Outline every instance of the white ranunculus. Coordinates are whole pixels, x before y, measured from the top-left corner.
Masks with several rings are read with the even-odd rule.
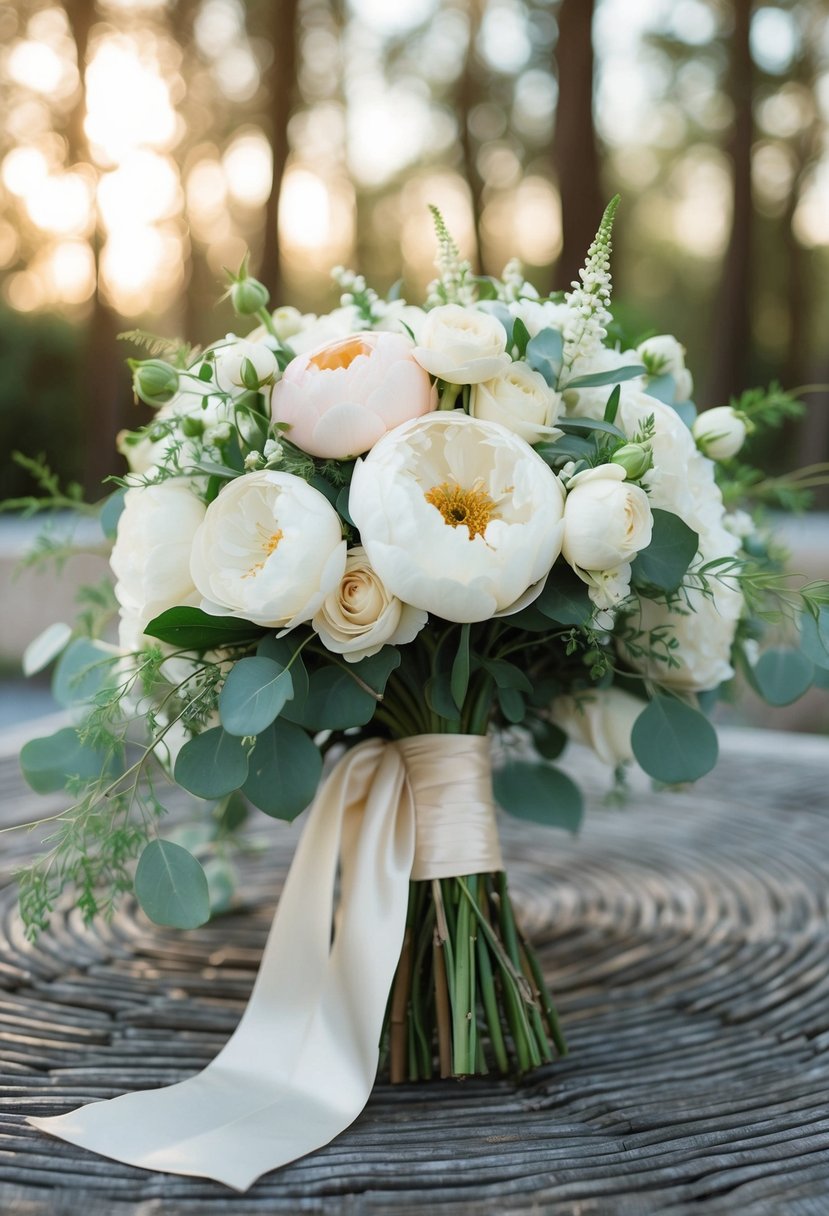
[[[674,399],[677,403],[689,400],[693,391],[693,377],[685,365],[685,349],[674,336],[665,334],[651,337],[639,345],[636,352],[641,362],[647,367],[650,376],[671,375],[675,383],[675,394]]]
[[[521,361],[514,361],[495,378],[472,386],[469,411],[472,416],[483,420],[499,423],[517,434],[531,445],[544,439],[553,440],[563,433],[554,426],[561,404],[560,395],[550,388],[543,376]]]
[[[698,447],[706,456],[713,460],[723,460],[732,458],[741,450],[747,434],[747,428],[745,416],[731,407],[725,406],[705,410],[694,420],[692,433]]]
[[[345,570],[337,587],[328,595],[311,623],[327,649],[344,656],[347,662],[355,662],[375,654],[386,645],[399,645],[411,642],[427,622],[427,613],[404,603],[389,592],[371,565],[364,549],[359,545],[348,552]]]
[[[562,332],[569,317],[569,309],[565,302],[543,301],[522,298],[509,304],[509,310],[512,315],[521,320],[532,338],[546,328],[556,329]]]
[[[531,589],[545,577],[560,552],[564,493],[559,480],[539,456],[517,435],[494,423],[481,422],[460,411],[433,413],[390,431],[354,469],[348,507],[373,567],[389,591],[401,600],[447,620],[463,622],[483,621],[532,599]]]
[[[580,472],[569,481],[565,506],[562,551],[566,561],[572,566],[587,571],[607,571],[631,561],[636,554],[650,543],[652,528],[652,515],[647,496],[641,488],[626,481],[624,469],[620,465],[606,464]]]
[[[603,763],[616,767],[634,759],[630,736],[635,722],[646,707],[646,703],[621,689],[612,687],[605,689],[598,689],[576,696],[560,696],[552,703],[551,718],[574,741],[590,747]]]
[[[205,517],[205,505],[193,494],[188,483],[170,478],[158,485],[129,489],[126,494],[123,511],[118,522],[117,534],[110,561],[116,580],[115,593],[122,610],[122,616],[140,631],[154,618],[171,607],[198,604],[198,597],[190,572],[190,556],[194,537]]]
[[[264,470],[239,477],[228,484],[207,509],[203,523],[194,537],[191,564],[192,579],[202,598],[201,607],[212,614],[235,616],[267,627],[288,629],[311,619],[342,577],[347,553],[339,518],[325,497],[299,477],[278,471]]]
[[[602,419],[614,385],[611,383],[595,387],[573,388],[564,387],[563,400],[568,416],[596,419]],[[576,379],[589,375],[615,371],[621,368],[639,364],[640,360],[637,351],[623,351],[602,347],[591,357],[577,359],[568,374],[568,379]],[[644,375],[621,382],[621,395],[623,399],[629,394],[641,390],[645,383]]]
[[[251,387],[245,384],[244,373],[246,362],[253,368],[254,375],[260,386],[269,384],[278,375],[278,367],[275,355],[268,345],[261,341],[253,341],[228,334],[224,340],[212,348],[214,363],[215,385],[223,392],[237,397]]]
[[[476,309],[450,304],[437,307],[428,312],[421,328],[418,343],[414,350],[414,357],[426,371],[440,379],[453,384],[475,384],[492,379],[510,364],[510,359],[506,352],[506,332],[502,324],[492,315]]]

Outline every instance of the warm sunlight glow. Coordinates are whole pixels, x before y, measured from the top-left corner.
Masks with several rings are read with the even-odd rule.
[[[313,248],[324,245],[328,241],[331,218],[331,201],[327,186],[318,176],[306,169],[294,168],[286,175],[280,199],[279,218],[280,231],[287,243],[300,248]]]
[[[52,47],[44,43],[26,39],[15,44],[9,54],[6,63],[6,68],[10,78],[21,85],[43,94],[52,94],[66,91],[67,83],[70,91],[76,85],[77,73]]]
[[[32,222],[45,231],[67,236],[87,234],[90,225],[92,188],[86,177],[77,171],[43,178],[26,196],[26,207]]]
[[[117,169],[102,176],[98,186],[98,201],[102,222],[108,231],[150,224],[173,215],[180,209],[181,201],[178,172],[173,161],[147,150],[137,150],[129,153]]]
[[[117,309],[124,315],[135,315],[150,310],[155,294],[169,294],[180,286],[182,278],[181,242],[174,232],[148,226],[118,229],[109,236],[103,249],[100,262],[102,282],[107,294]]]
[[[272,159],[270,147],[263,133],[255,129],[236,136],[224,154],[223,163],[228,191],[235,200],[249,207],[261,207],[270,195],[272,172]]]
[[[178,131],[177,117],[171,103],[168,86],[134,39],[126,36],[107,36],[98,43],[87,71],[87,113],[85,128],[97,158],[101,164],[120,164],[134,150],[141,147],[163,150],[174,146]]]
[[[86,242],[76,241],[66,241],[54,246],[43,260],[42,272],[51,289],[51,294],[63,303],[71,305],[81,304],[90,298],[94,290],[95,282],[95,272],[94,261],[90,247]]]
[[[2,181],[12,194],[25,197],[39,188],[48,175],[49,167],[45,156],[39,149],[32,147],[17,147],[8,153],[2,162]]]

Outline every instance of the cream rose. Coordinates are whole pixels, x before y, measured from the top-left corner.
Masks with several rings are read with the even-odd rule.
[[[592,691],[576,696],[560,696],[552,703],[551,718],[574,741],[590,747],[603,763],[615,767],[633,760],[631,734],[634,723],[646,706],[645,702],[618,688],[612,687]]]
[[[501,322],[488,313],[454,304],[437,307],[428,312],[420,330],[419,342],[414,351],[414,357],[423,368],[433,376],[453,384],[476,384],[492,379],[509,365],[510,358],[506,351],[507,334]]]
[[[406,603],[453,622],[474,622],[514,610],[533,599],[561,548],[563,493],[561,483],[541,458],[517,435],[496,424],[473,419],[461,411],[434,413],[391,431],[354,470],[348,508],[375,571],[391,593]]]
[[[205,517],[205,505],[193,493],[188,483],[177,479],[171,479],[155,485],[127,490],[110,562],[116,578],[115,595],[121,607],[122,617],[133,631],[141,632],[152,619],[173,606],[198,604],[198,597],[190,571],[190,556],[194,538]]]
[[[705,410],[695,419],[692,429],[693,438],[703,454],[713,460],[723,460],[732,458],[741,450],[747,434],[746,417],[731,407],[724,406]]]
[[[315,352],[300,355],[289,363],[272,394],[272,414],[274,422],[288,424],[288,439],[313,456],[343,459],[367,452],[388,430],[434,409],[437,397],[428,375],[413,357],[414,343],[403,334],[366,332],[320,347]]]
[[[554,427],[561,404],[560,395],[551,389],[543,377],[523,362],[515,361],[492,379],[472,386],[469,411],[474,418],[499,423],[515,433],[531,445],[545,439],[555,439],[563,433]]]
[[[647,496],[641,488],[625,481],[625,469],[617,465],[607,464],[580,472],[568,482],[564,515],[563,556],[572,567],[586,571],[603,571],[613,569],[631,561],[634,555],[650,543],[652,531],[652,515]]]
[[[312,618],[340,581],[345,567],[346,549],[338,516],[325,497],[302,479],[291,474],[266,470],[241,476],[228,484],[208,507],[203,522],[194,537],[190,567],[194,584],[202,597],[201,609],[212,614],[235,616],[268,627],[289,629]]]
[[[342,655],[348,662],[355,662],[375,654],[385,645],[399,645],[411,642],[427,622],[427,613],[404,603],[389,592],[373,569],[363,548],[359,546],[348,551],[345,570],[337,587],[328,595],[311,623],[327,649]]]

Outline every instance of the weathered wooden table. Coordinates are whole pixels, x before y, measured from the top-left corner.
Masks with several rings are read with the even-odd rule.
[[[601,778],[591,771],[592,807],[580,838],[504,822],[503,837],[515,899],[538,946],[570,1040],[571,1056],[522,1080],[377,1087],[365,1112],[336,1143],[263,1179],[243,1198],[213,1183],[155,1174],[108,1162],[28,1128],[24,1115],[61,1112],[87,1100],[180,1079],[205,1065],[233,1029],[246,999],[297,830],[259,818],[270,847],[244,866],[244,908],[198,931],[182,934],[153,928],[130,906],[111,927],[84,931],[76,914],[63,914],[34,947],[26,944],[16,917],[10,871],[36,844],[29,832],[1,836],[0,945],[0,1212],[44,1216],[205,1216],[210,1213],[414,1213],[658,1216],[827,1216],[829,1206],[829,739],[747,732],[726,734],[720,767],[691,791],[654,793],[640,780],[626,809],[601,806]],[[1,818],[10,824],[40,813],[8,754],[0,760]]]

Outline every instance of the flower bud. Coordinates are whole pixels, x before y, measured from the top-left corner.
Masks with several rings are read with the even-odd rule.
[[[633,481],[640,479],[652,466],[653,462],[651,448],[647,445],[632,443],[626,443],[618,448],[611,457],[611,463],[621,466],[625,471],[627,479]]]
[[[156,407],[166,404],[178,391],[179,383],[178,372],[171,365],[160,359],[132,360],[127,361],[133,373],[133,389],[136,396],[146,404]]]
[[[268,289],[257,279],[250,277],[244,277],[232,283],[230,290],[230,296],[233,307],[237,314],[241,316],[254,315],[267,306],[269,299]]]
[[[726,406],[706,410],[699,415],[694,422],[692,432],[698,448],[708,457],[713,460],[725,460],[735,456],[742,446],[749,430],[748,421],[746,416],[730,407]]]

